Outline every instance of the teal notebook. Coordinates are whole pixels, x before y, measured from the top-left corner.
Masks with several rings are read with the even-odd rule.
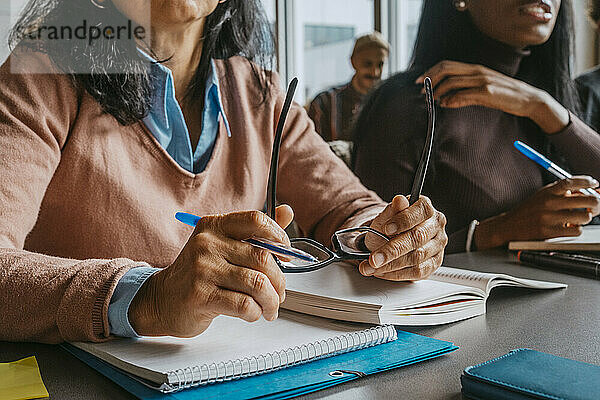
[[[489,399],[522,400],[536,399],[559,400],[595,400],[600,398],[600,366],[590,364],[561,357],[529,349],[517,349],[499,357],[474,366],[467,367],[461,377],[462,393],[466,398],[478,400]]]
[[[260,324],[249,324],[228,318],[218,321],[213,332],[220,333],[192,339],[163,338],[151,340],[150,350],[148,340],[123,339],[107,344],[65,344],[65,348],[86,363],[141,399],[218,399],[288,398],[322,389],[364,376],[418,362],[454,351],[458,348],[451,343],[396,330],[390,326],[367,327],[355,324],[346,324],[314,317],[300,316],[287,313],[277,324],[269,323],[266,328]],[[169,370],[172,363],[178,359],[178,354],[187,355],[186,365],[197,365],[192,369],[179,371],[179,377],[156,374],[162,370]],[[246,357],[227,363],[208,363],[213,353],[224,359],[230,359],[230,353]],[[191,345],[202,344],[200,352],[190,352]],[[275,349],[285,349],[265,352],[264,342]],[[218,344],[230,342],[228,350]],[[294,344],[301,337],[305,345]],[[237,343],[231,342],[231,337],[238,337]],[[92,347],[105,345],[102,351]],[[262,356],[246,356],[254,352]],[[182,391],[176,389],[193,386]],[[178,347],[180,341],[188,342]],[[262,334],[255,335],[253,329]],[[246,343],[239,339],[246,337]],[[148,374],[151,369],[155,374]]]

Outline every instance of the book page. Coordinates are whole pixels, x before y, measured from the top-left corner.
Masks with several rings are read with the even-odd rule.
[[[489,295],[490,290],[499,286],[510,286],[540,289],[549,289],[564,288],[568,286],[565,284],[514,277],[506,274],[492,273],[488,273],[466,270],[448,267],[441,267],[429,278],[431,279],[479,288]]]
[[[584,227],[583,228],[583,232],[580,236],[576,237],[564,237],[548,239],[544,242],[549,243],[568,243],[591,244],[600,244],[600,225],[589,225]]]
[[[497,275],[475,271],[446,267],[442,266],[435,271],[428,279],[444,282],[452,283],[466,286],[475,287],[487,293],[489,282]]]
[[[509,243],[509,250],[540,250],[573,251],[600,251],[600,225],[589,225],[584,227],[583,228],[583,234],[577,237],[562,237],[549,239],[542,241],[517,241]]]
[[[442,301],[448,298],[462,295],[483,297],[483,292],[473,289],[473,285],[462,286],[452,283],[437,281],[431,279],[412,282],[396,282],[384,280],[374,277],[366,277],[360,274],[356,266],[340,263],[335,263],[325,268],[310,273],[286,274],[286,290],[288,294],[282,308],[292,306],[291,302],[296,301],[300,298],[312,302],[316,305],[345,307],[349,304],[374,309],[393,307],[394,308],[409,308],[425,304],[430,304]]]

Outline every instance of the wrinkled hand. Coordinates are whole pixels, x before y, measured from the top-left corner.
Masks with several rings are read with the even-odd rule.
[[[524,82],[483,66],[446,60],[438,63],[417,79],[417,83],[422,83],[425,76],[430,76],[434,90],[434,96],[442,107],[455,108],[470,106],[482,106],[499,110],[517,116],[530,118],[545,132],[549,134],[558,132],[565,128],[570,119],[568,111],[557,101],[546,92]]]
[[[256,321],[262,316],[271,321],[277,318],[279,305],[283,302],[285,295],[285,278],[270,253],[240,241],[254,235],[289,246],[289,239],[282,228],[291,222],[294,214],[289,206],[279,206],[277,210],[277,223],[259,211],[238,212],[229,214],[203,217],[177,258],[170,266],[156,273],[147,280],[133,299],[129,313],[130,322],[138,334],[145,336],[168,335],[182,337],[193,337],[207,329],[213,319],[221,314],[240,318],[250,322]]]
[[[599,183],[592,178],[587,176],[577,176],[570,179],[560,180],[545,186],[524,202],[510,211],[482,222],[476,229],[474,238],[477,248],[482,250],[503,245],[511,241],[541,240],[555,237],[578,236],[582,233],[582,226],[590,222],[594,216],[600,214],[600,201],[596,196],[580,193],[579,189],[595,188]]]
[[[448,239],[445,231],[446,219],[444,215],[433,207],[430,200],[422,195],[410,208],[408,200],[405,196],[396,196],[388,206],[371,223],[371,227],[391,237],[390,241],[383,241],[375,235],[367,235],[365,243],[372,252],[369,259],[360,263],[359,270],[364,275],[395,281],[418,280],[426,278],[442,264],[444,252]]]

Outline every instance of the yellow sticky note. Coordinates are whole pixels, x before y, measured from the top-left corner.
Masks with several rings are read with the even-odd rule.
[[[49,395],[43,383],[35,356],[24,358],[24,359],[8,363],[0,363],[0,399],[5,400],[21,400],[41,398],[47,398]]]

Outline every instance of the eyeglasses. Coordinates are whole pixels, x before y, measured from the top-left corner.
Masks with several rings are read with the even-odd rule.
[[[310,255],[316,260],[306,261],[296,257],[290,261],[284,261],[273,256],[283,273],[297,273],[314,271],[325,267],[337,261],[350,260],[367,260],[371,253],[365,244],[365,238],[368,233],[374,240],[381,241],[376,245],[382,245],[391,238],[371,227],[355,227],[336,231],[331,238],[333,251],[317,241],[307,238],[292,238],[290,242],[292,247]],[[271,218],[275,219],[277,172],[281,139],[286,118],[299,80],[295,77],[289,84],[282,110],[279,117],[274,139],[267,191],[267,213]],[[418,199],[426,172],[432,145],[435,116],[433,98],[430,79],[426,78],[425,83],[428,117],[428,128],[427,137],[421,160],[415,176],[411,193],[411,204]]]

